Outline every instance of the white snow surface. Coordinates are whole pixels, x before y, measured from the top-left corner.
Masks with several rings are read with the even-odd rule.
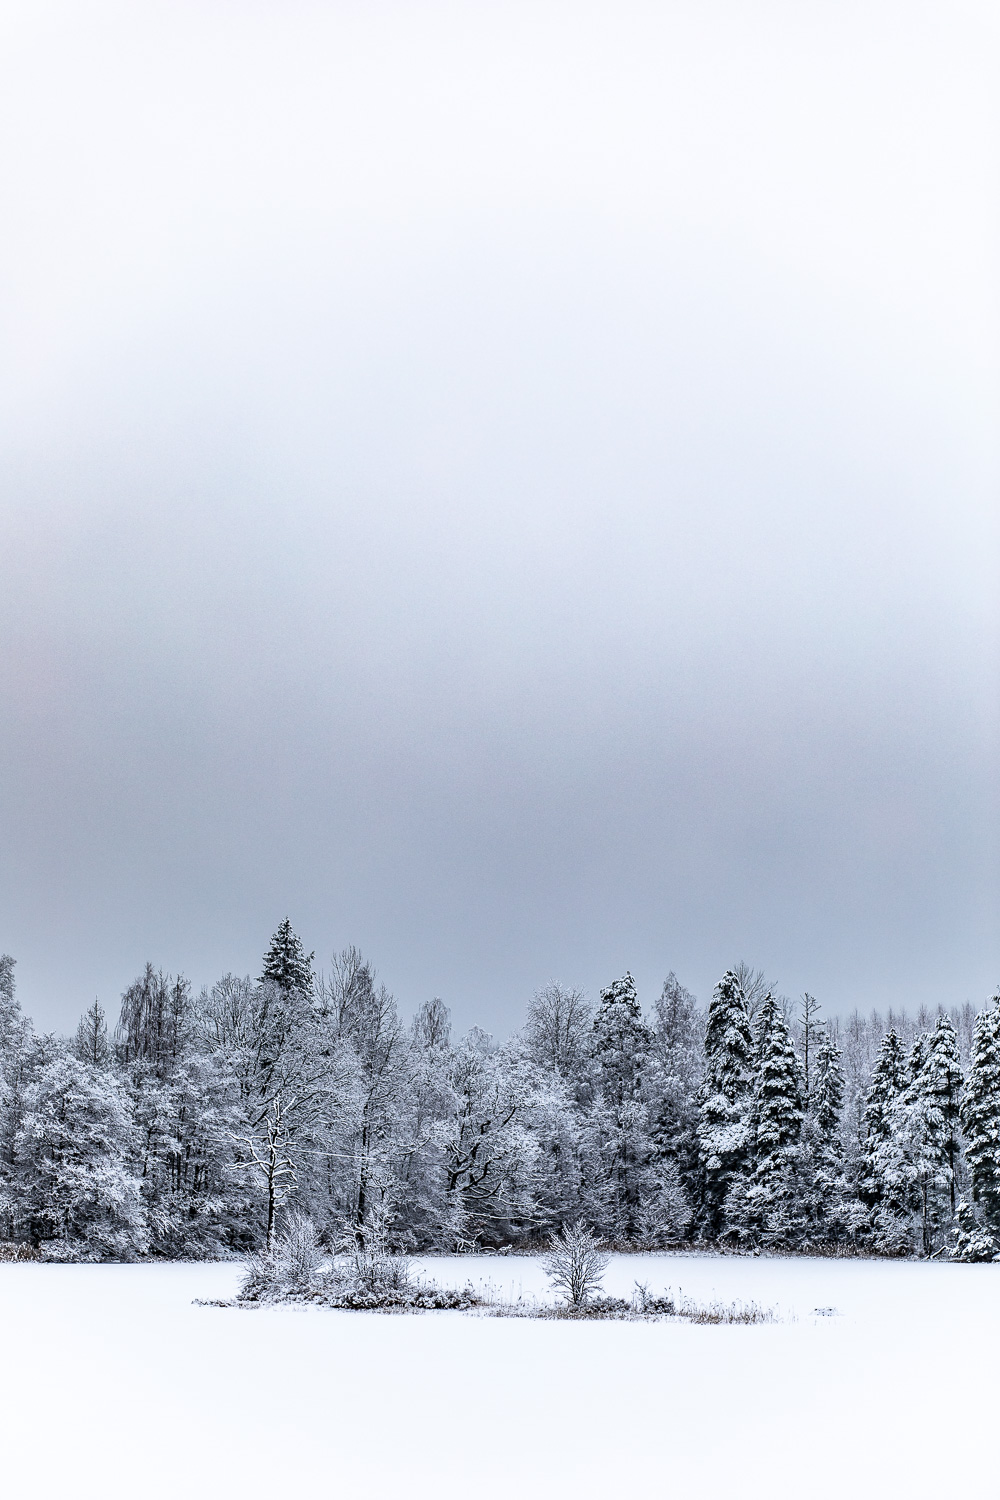
[[[379,1315],[298,1306],[247,1310],[196,1306],[193,1299],[229,1297],[242,1270],[234,1264],[103,1266],[0,1264],[0,1448],[6,1496],[198,1499],[287,1495],[484,1497],[767,1496],[768,1500],[996,1493],[994,1437],[1000,1340],[1000,1266],[699,1255],[613,1256],[605,1288],[626,1295],[638,1277],[657,1292],[668,1286],[700,1300],[738,1298],[779,1306],[786,1322],[759,1326],[534,1321],[463,1314]],[[428,1258],[419,1268],[442,1285],[489,1284],[508,1295],[544,1291],[546,1279],[536,1258],[479,1256]]]

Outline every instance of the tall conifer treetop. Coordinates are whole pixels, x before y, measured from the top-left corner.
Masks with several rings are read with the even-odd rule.
[[[651,1043],[649,1028],[644,1023],[634,981],[629,971],[601,992],[601,1002],[594,1021],[595,1048],[603,1079],[605,1091],[619,1106],[627,1098],[637,1096],[642,1065]]]
[[[788,1028],[781,1009],[769,993],[757,1016],[757,1067],[755,1109],[758,1174],[766,1174],[774,1170],[785,1152],[798,1141],[802,1124],[801,1089],[797,1061]]]
[[[750,1133],[753,1104],[752,1084],[753,1052],[750,1020],[744,992],[736,972],[728,970],[716,987],[708,1011],[705,1036],[705,1075],[699,1094],[698,1152],[705,1180],[705,1226],[710,1236],[721,1232],[724,1222],[724,1205],[731,1186],[746,1172],[752,1157]]]
[[[720,1094],[731,1104],[746,1094],[750,1086],[753,1063],[753,1046],[750,1020],[743,992],[735,971],[728,970],[715,988],[708,1009],[705,1038],[706,1072],[705,1086],[708,1092]]]
[[[315,953],[306,954],[300,939],[293,930],[287,916],[280,924],[271,941],[263,963],[262,980],[273,982],[286,992],[311,993],[314,981],[312,965]]]
[[[869,1142],[885,1140],[892,1135],[892,1108],[908,1083],[907,1069],[900,1040],[895,1028],[890,1028],[883,1038],[873,1071],[866,1104],[865,1118]]]
[[[957,1035],[949,1016],[940,1015],[929,1042],[929,1051],[925,1066],[924,1089],[933,1107],[940,1115],[943,1152],[947,1160],[949,1175],[949,1196],[952,1215],[956,1210],[956,1173],[961,1152],[960,1129],[960,1113],[963,1084],[963,1073]]]
[[[839,1128],[844,1096],[845,1082],[841,1051],[828,1028],[824,1034],[816,1055],[814,1082],[810,1100],[821,1138],[825,1144],[830,1145],[835,1141]]]
[[[973,1198],[993,1235],[1000,1235],[1000,993],[975,1022],[971,1061],[960,1114],[965,1136],[965,1155],[969,1170]]]
[[[866,1137],[864,1145],[865,1191],[870,1203],[901,1219],[904,1213],[906,1188],[901,1145],[897,1130],[898,1108],[909,1083],[908,1069],[899,1036],[893,1026],[883,1037],[872,1075],[865,1108]]]

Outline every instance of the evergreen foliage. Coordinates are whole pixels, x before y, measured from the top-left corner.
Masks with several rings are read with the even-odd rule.
[[[313,986],[313,967],[314,953],[306,954],[302,943],[291,927],[290,920],[286,917],[279,925],[271,941],[263,962],[261,982],[270,981],[286,992],[297,991],[306,995],[311,993]]]
[[[978,1017],[974,1030],[971,1059],[961,1112],[961,1121],[965,1138],[965,1157],[968,1167],[971,1196],[990,1234],[1000,1239],[1000,993]]]
[[[95,1001],[70,1039],[37,1035],[17,1002],[12,958],[0,958],[0,1237],[56,1259],[255,1255],[259,1266],[291,1266],[290,1256],[349,1246],[358,1265],[388,1266],[409,1249],[542,1244],[587,1223],[601,1241],[653,1246],[721,1239],[786,1248],[844,1248],[993,1258],[1000,1239],[1000,1000],[973,1024],[967,1012],[861,1018],[821,1027],[812,997],[793,1024],[760,973],[744,965],[722,977],[706,1014],[672,974],[646,1017],[629,973],[604,988],[594,1014],[580,991],[553,982],[533,997],[523,1031],[502,1046],[477,1028],[457,1039],[441,1000],[423,1003],[408,1026],[364,955],[348,947],[317,978],[297,936],[283,922],[258,979],[228,975],[196,996],[187,981],[148,965],[125,991],[112,1042],[102,1007]]]
[[[863,1191],[871,1210],[871,1233],[875,1247],[886,1254],[903,1253],[910,1248],[911,1179],[906,1155],[907,1145],[900,1127],[900,1106],[909,1081],[909,1074],[898,1033],[892,1026],[883,1039],[873,1072],[865,1109],[866,1135],[864,1151],[865,1169]]]
[[[639,1234],[644,1181],[652,1150],[649,1132],[649,1113],[644,1092],[652,1037],[648,1026],[644,1022],[632,975],[627,973],[602,991],[593,1029],[598,1098],[594,1121],[603,1171],[603,1192],[610,1206],[613,1238],[631,1241]]]
[[[753,1050],[749,1012],[742,987],[736,973],[730,969],[717,985],[707,1012],[705,1038],[705,1073],[700,1092],[699,1153],[704,1179],[704,1219],[707,1237],[716,1238],[725,1229],[724,1205],[733,1185],[748,1172],[752,1157],[751,1126]]]
[[[940,1116],[940,1150],[948,1171],[949,1206],[952,1217],[956,1212],[957,1187],[961,1163],[961,1104],[963,1088],[963,1070],[957,1035],[951,1019],[942,1013],[938,1018],[935,1028],[931,1035],[924,1084],[925,1093]]]
[[[756,1176],[762,1183],[784,1171],[790,1154],[799,1143],[803,1114],[799,1069],[788,1028],[781,1010],[772,996],[768,995],[758,1013],[755,1074]]]
[[[841,1050],[830,1031],[826,1029],[817,1051],[813,1084],[810,1094],[811,1111],[816,1121],[819,1137],[832,1162],[840,1156],[840,1126],[844,1102],[845,1080]]]
[[[842,1124],[845,1081],[841,1050],[828,1026],[815,1035],[810,1071],[811,1083],[803,1114],[797,1169],[796,1204],[802,1247],[844,1243],[855,1238],[856,1216],[852,1211],[846,1177]]]

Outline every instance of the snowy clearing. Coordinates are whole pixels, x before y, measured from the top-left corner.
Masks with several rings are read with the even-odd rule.
[[[444,1313],[396,1316],[289,1307],[242,1310],[195,1306],[192,1299],[228,1297],[238,1286],[241,1267],[230,1264],[111,1266],[0,1264],[0,1321],[4,1343],[0,1398],[7,1493],[49,1497],[225,1497],[362,1491],[369,1496],[625,1495],[633,1491],[710,1497],[938,1496],[943,1492],[991,1493],[1000,1317],[1000,1267],[697,1255],[613,1256],[605,1289],[626,1296],[637,1279],[703,1300],[739,1298],[779,1306],[788,1321],[761,1327],[700,1327],[682,1323],[563,1323]],[[487,1284],[508,1297],[543,1292],[546,1280],[535,1257],[429,1258],[419,1267],[443,1285]]]

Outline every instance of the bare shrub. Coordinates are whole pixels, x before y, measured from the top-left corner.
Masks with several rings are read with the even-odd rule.
[[[0,1241],[0,1262],[13,1262],[36,1261],[42,1258],[39,1250],[30,1244],[7,1241]]]
[[[600,1288],[609,1258],[589,1228],[578,1222],[553,1237],[543,1267],[554,1289],[563,1295],[571,1308],[582,1308]]]
[[[277,1235],[271,1248],[263,1250],[250,1258],[239,1296],[245,1301],[279,1300],[307,1294],[317,1285],[322,1259],[322,1254],[314,1222],[306,1216],[290,1213],[283,1229]]]
[[[351,1291],[375,1298],[387,1294],[405,1294],[411,1287],[411,1264],[409,1258],[390,1247],[390,1214],[379,1205],[370,1210],[364,1224],[347,1232],[341,1246],[346,1263],[338,1268],[340,1281]]]

